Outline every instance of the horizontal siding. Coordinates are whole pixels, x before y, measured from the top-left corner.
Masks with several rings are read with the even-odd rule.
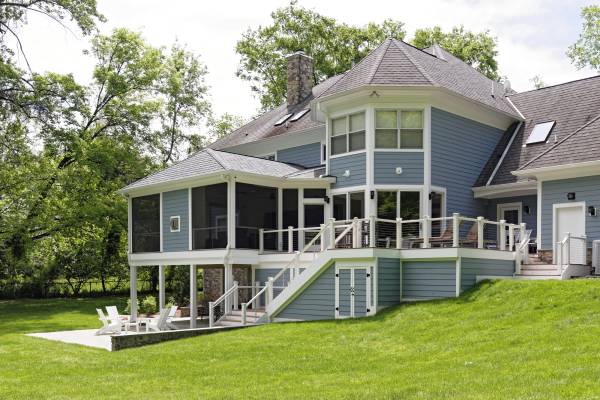
[[[273,277],[282,270],[278,268],[256,268],[255,271],[255,275],[254,280],[259,282],[261,286],[265,285],[269,277]],[[289,280],[289,272],[286,272],[274,283],[278,286],[286,286]],[[273,290],[273,296],[275,297],[280,294],[283,289],[275,288]],[[263,299],[261,299],[262,304]]]
[[[585,202],[586,206],[593,206],[598,207],[600,212],[600,176],[585,177],[543,182],[542,187],[541,243],[540,248],[547,250],[552,249],[552,236],[553,228],[552,224],[553,212],[553,204],[568,203],[572,201],[567,200],[567,192],[575,192],[576,198],[571,202]],[[588,238],[588,246],[591,246],[591,241],[600,239],[600,217],[594,217],[588,216],[586,211],[586,234]]]
[[[422,185],[424,181],[424,152],[374,152],[374,179],[376,184],[411,184]],[[402,167],[402,174],[396,174],[396,167]]]
[[[531,229],[533,231],[531,237],[533,240],[536,236],[537,228],[537,195],[531,195],[529,196],[521,196],[517,197],[501,198],[489,200],[486,217],[494,221],[498,221],[497,210],[497,204],[522,202],[522,222],[526,223],[527,229]],[[524,210],[527,205],[530,209],[530,214],[526,214]]]
[[[335,176],[337,180],[333,187],[336,188],[365,185],[366,183],[366,153],[359,153],[346,156],[333,158],[329,160],[330,166],[329,171],[329,175]],[[343,175],[346,170],[350,170],[350,176],[344,177]]]
[[[378,305],[383,307],[395,305],[400,302],[400,264],[399,259],[378,258],[377,283]]]
[[[432,299],[439,298],[454,297],[456,292],[456,263],[453,261],[429,261],[425,262],[415,261],[406,261],[402,263],[402,297],[409,299]]]
[[[315,167],[321,165],[321,143],[318,142],[280,150],[277,151],[277,161],[297,164],[306,167]]]
[[[445,187],[447,191],[447,215],[457,212],[472,217],[483,215],[485,211],[485,205],[483,201],[474,199],[472,189],[482,169],[491,155],[504,131],[432,107],[431,118],[431,164],[432,184],[438,186]]]
[[[189,203],[188,192],[187,188],[182,190],[172,191],[163,193],[163,252],[180,251],[185,251],[189,250],[189,226],[188,222],[189,214],[188,209]],[[170,216],[180,216],[180,232],[170,232]]]
[[[515,271],[515,263],[511,260],[497,260],[485,259],[463,258],[461,260],[461,292],[471,289],[476,284],[476,275],[501,276],[512,276]]]
[[[312,320],[331,319],[335,318],[335,266],[333,265],[328,268],[287,306],[275,317],[278,318],[284,318],[302,320]]]

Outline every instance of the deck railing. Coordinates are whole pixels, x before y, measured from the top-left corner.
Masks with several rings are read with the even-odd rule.
[[[556,243],[556,263],[558,272],[562,274],[567,266],[572,264],[579,265],[587,265],[587,235],[572,235],[571,233],[567,232],[562,240]]]

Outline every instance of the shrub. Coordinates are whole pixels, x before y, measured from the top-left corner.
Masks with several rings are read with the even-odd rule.
[[[143,313],[149,314],[157,312],[158,307],[157,306],[157,302],[155,297],[151,295],[147,295],[142,301],[139,308],[140,312]]]

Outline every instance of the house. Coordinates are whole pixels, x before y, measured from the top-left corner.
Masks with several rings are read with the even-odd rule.
[[[406,301],[458,296],[481,279],[492,277],[560,279],[589,273],[587,252],[593,239],[600,239],[600,219],[596,218],[600,195],[600,76],[516,94],[509,85],[492,81],[439,46],[420,50],[399,40],[388,39],[347,72],[313,86],[313,59],[298,51],[287,58],[287,102],[261,116],[185,160],[121,189],[129,202],[129,262],[131,270],[131,298],[136,299],[137,268],[159,268],[160,304],[164,305],[164,265],[182,265],[190,268],[190,303],[197,304],[196,273],[201,268],[210,324],[230,325],[262,322],[343,318],[371,315],[386,307]],[[192,306],[190,326],[196,325],[197,308]]]

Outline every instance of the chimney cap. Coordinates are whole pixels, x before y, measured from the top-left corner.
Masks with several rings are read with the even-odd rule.
[[[295,56],[298,55],[308,58],[312,60],[313,58],[309,56],[305,53],[303,49],[300,49],[296,50],[292,53],[287,55],[285,59],[290,58]]]

